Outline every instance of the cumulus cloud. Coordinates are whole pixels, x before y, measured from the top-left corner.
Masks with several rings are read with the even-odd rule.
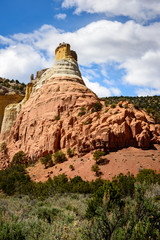
[[[42,68],[46,67],[47,63],[44,57],[40,56],[40,54],[35,51],[31,46],[18,44],[19,45],[9,47],[5,49],[1,49],[0,52],[0,76],[12,79],[17,79],[23,82],[28,82],[30,78],[31,73],[33,73],[40,68]]]
[[[100,0],[102,1],[96,0],[63,0],[62,6],[66,8],[74,7],[76,8],[75,13],[78,14],[84,11],[90,13],[104,13],[108,16],[118,16],[122,15],[125,16],[141,21],[145,21],[149,19],[153,19],[158,16],[160,16],[160,1],[158,0],[134,0],[130,1],[122,0]]]
[[[108,85],[115,85],[115,81],[113,80],[105,79],[102,81]]]
[[[160,93],[160,67],[159,69],[160,63],[160,51],[153,51],[149,50],[148,52],[144,53],[144,54],[141,58],[137,59],[132,59],[125,62],[125,63],[121,65],[126,69],[127,73],[124,79],[126,82],[137,86],[150,86],[153,88],[158,88],[159,90],[159,95]]]
[[[83,79],[87,87],[97,94],[99,97],[106,97],[111,96],[111,91],[105,87],[100,85],[98,82],[94,82],[90,81],[85,77],[83,75]]]
[[[67,15],[63,13],[60,13],[56,15],[55,14],[55,18],[59,20],[64,20],[67,16]]]
[[[160,23],[154,23],[148,26],[143,26],[132,21],[122,23],[115,21],[113,22],[105,20],[94,22],[74,32],[65,32],[50,25],[44,25],[39,29],[27,34],[19,33],[6,38],[5,36],[1,38],[3,40],[4,46],[0,51],[0,76],[16,78],[23,81],[27,79],[27,76],[36,70],[53,65],[54,61],[54,51],[60,42],[66,42],[70,43],[72,49],[77,51],[78,56],[78,61],[83,69],[82,73],[87,79],[92,80],[102,76],[110,82],[110,79],[106,70],[103,66],[116,64],[117,68],[124,70],[123,83],[140,87],[151,88],[160,89],[159,73],[160,59]],[[102,86],[101,91],[106,96],[116,93],[119,94],[118,90],[106,88]],[[95,64],[100,67],[96,71],[92,71]],[[112,79],[112,88],[117,87]],[[94,83],[95,89],[100,87]],[[5,47],[7,43],[9,46]]]
[[[84,75],[87,79],[91,80],[95,79],[100,78],[100,76],[97,70],[98,69],[85,68],[82,66],[81,65],[81,70],[80,68],[82,75]]]
[[[159,95],[160,93],[160,89],[156,90],[154,89],[144,88],[140,88],[142,89],[137,89],[136,92],[138,96],[148,96]]]
[[[4,37],[1,35],[0,36],[0,44],[4,45],[13,44],[13,41],[11,39]]]
[[[119,89],[115,87],[107,88],[99,84],[99,82],[93,82],[88,79],[87,78],[83,76],[83,79],[87,87],[97,94],[98,97],[108,97],[114,95],[121,95],[121,93],[120,89]]]
[[[111,91],[113,95],[117,96],[121,95],[121,90],[115,87],[111,87],[110,90]]]

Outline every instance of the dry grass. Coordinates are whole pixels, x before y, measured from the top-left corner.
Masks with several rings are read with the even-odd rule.
[[[86,224],[85,213],[87,205],[87,201],[89,200],[89,196],[78,194],[70,194],[56,195],[52,198],[49,198],[44,201],[40,201],[36,199],[30,200],[27,196],[21,197],[7,197],[1,194],[0,197],[0,207],[3,221],[7,222],[11,229],[14,223],[20,224],[18,226],[22,231],[24,236],[26,240],[39,239],[48,240],[53,239],[57,240],[58,239],[77,240],[82,239],[82,231]],[[3,240],[8,238],[3,237]]]

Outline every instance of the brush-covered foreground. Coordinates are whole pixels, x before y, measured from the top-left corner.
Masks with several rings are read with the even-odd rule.
[[[136,239],[160,239],[160,175],[152,170],[144,169],[140,171],[136,178],[130,174],[125,175],[121,174],[114,178],[111,181],[98,179],[92,182],[84,181],[78,176],[70,180],[63,174],[48,180],[44,183],[36,183],[31,181],[25,170],[22,166],[13,166],[0,172],[0,188],[2,192],[0,196],[0,240],[11,240],[15,239],[20,240],[26,239],[30,240],[35,239],[52,240],[63,239],[71,240],[73,239],[77,240],[81,239],[88,240],[100,240],[113,239],[117,240]]]

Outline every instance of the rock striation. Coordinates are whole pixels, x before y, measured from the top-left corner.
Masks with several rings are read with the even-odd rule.
[[[33,87],[39,80],[41,76],[47,69],[43,69],[39,71],[37,71],[36,77],[34,80],[34,75],[32,74],[30,79],[32,80],[27,84],[25,91],[25,96],[22,96],[18,94],[13,93],[8,94],[11,96],[11,94],[12,94],[17,101],[15,100],[7,101],[7,99],[6,94],[4,98],[6,100],[6,104],[3,108],[3,104],[0,101],[0,105],[3,109],[3,113],[1,121],[1,134],[4,138],[8,133],[14,122],[15,121],[18,114],[21,110],[29,98],[32,92],[33,88]],[[3,90],[4,92],[4,88],[3,86]],[[11,97],[9,98],[13,99]]]
[[[122,102],[114,108],[110,107],[106,108],[102,100],[102,109],[97,112],[92,112],[91,110],[95,103],[99,100],[95,93],[86,87],[81,76],[76,59],[76,55],[71,52],[67,44],[61,44],[56,52],[54,66],[43,72],[39,79],[33,87],[31,95],[19,113],[11,129],[7,139],[8,153],[10,158],[18,151],[23,150],[30,157],[34,159],[47,154],[55,152],[60,149],[75,148],[78,155],[83,155],[93,150],[98,149],[106,150],[110,151],[119,149],[130,146],[140,147],[145,149],[150,147],[155,143],[160,143],[160,125],[154,123],[154,120],[143,111],[135,109],[133,105],[126,102]]]
[[[63,43],[58,46],[55,51],[55,62],[53,66],[45,71],[41,76],[39,79],[37,79],[36,83],[33,89],[33,92],[38,90],[45,82],[52,78],[56,78],[62,80],[62,78],[63,78],[69,81],[74,81],[81,84],[85,85],[80,72],[77,61],[77,53],[72,50],[70,50],[70,45],[68,44]]]
[[[29,98],[32,91],[33,84],[31,83],[29,83],[28,85],[27,83],[25,97],[23,99],[23,101],[21,97],[20,99],[21,101],[17,103],[9,104],[5,107],[3,119],[1,129],[1,133],[3,134],[8,133],[14,122],[15,121],[18,114],[26,102]]]
[[[15,103],[17,103],[21,101],[24,97],[24,96],[20,94],[13,91],[12,92],[7,89],[6,87],[0,86],[0,131],[1,129],[2,123],[4,115],[5,107],[10,104]]]

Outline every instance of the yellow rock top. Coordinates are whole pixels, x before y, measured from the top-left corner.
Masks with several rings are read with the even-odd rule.
[[[75,51],[71,50],[70,49],[70,45],[66,43],[60,43],[58,47],[56,48],[55,53],[55,61],[56,61],[64,59],[72,59],[76,61],[77,61],[77,55]]]

